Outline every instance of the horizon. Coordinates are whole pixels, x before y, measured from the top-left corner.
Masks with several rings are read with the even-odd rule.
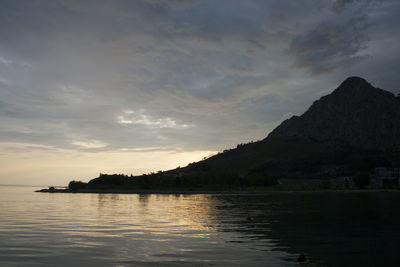
[[[130,2],[121,0],[80,3],[72,1],[4,1],[0,9],[0,30],[3,36],[0,47],[0,185],[67,185],[70,180],[87,181],[101,173],[120,173],[137,175],[171,169],[197,161],[239,144],[263,139],[284,120],[294,115],[301,115],[315,100],[330,93],[349,76],[361,76],[374,86],[398,95],[399,78],[397,72],[400,56],[399,39],[400,3],[396,1],[309,1],[282,3],[278,1],[172,1],[154,0]]]

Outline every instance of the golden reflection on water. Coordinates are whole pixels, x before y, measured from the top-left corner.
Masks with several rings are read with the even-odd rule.
[[[32,188],[0,187],[0,266],[69,266],[73,265],[110,266],[198,265],[237,266],[299,266],[295,260],[299,252],[306,252],[312,261],[326,263],[330,266],[366,266],[375,260],[379,260],[379,266],[399,266],[400,259],[394,244],[400,240],[398,228],[400,204],[398,193],[316,193],[276,194],[255,196],[189,195],[140,195],[118,194],[64,194],[34,193]],[[364,255],[356,254],[369,242],[371,246]],[[338,258],[331,253],[338,247],[344,257]],[[245,221],[248,214],[252,217],[252,221]],[[378,248],[372,244],[380,244]]]
[[[179,230],[207,231],[214,230],[217,219],[215,212],[215,208],[218,202],[216,199],[209,195],[189,195],[177,194],[173,195],[155,194],[140,194],[136,195],[112,194],[96,194],[91,197],[91,204],[97,205],[97,216],[103,217],[107,215],[114,217],[116,222],[122,224],[129,228],[129,221],[134,222],[133,227],[147,229],[152,227],[156,224],[162,225],[163,229],[168,226],[170,230]],[[160,232],[154,232],[155,236]],[[93,201],[95,197],[98,201]]]
[[[76,265],[109,266],[135,266],[144,263],[148,266],[167,263],[173,266],[192,263],[196,265],[206,265],[210,262],[215,265],[225,266],[250,261],[254,259],[266,261],[281,261],[280,252],[261,252],[252,242],[242,243],[242,235],[232,230],[243,226],[243,222],[239,219],[238,224],[233,225],[236,221],[237,212],[232,212],[225,200],[212,195],[116,194],[63,194],[33,193],[32,188],[0,188],[0,265],[28,266],[33,261],[42,265],[53,266],[58,264],[67,266]],[[245,218],[243,214],[239,214],[239,218]],[[276,256],[271,258],[270,253]]]

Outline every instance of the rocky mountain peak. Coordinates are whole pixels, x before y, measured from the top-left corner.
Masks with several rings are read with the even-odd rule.
[[[359,88],[369,87],[373,87],[371,84],[364,79],[360,77],[355,76],[351,76],[351,77],[346,78],[340,85],[338,88],[350,89]]]
[[[295,116],[285,121],[271,132],[267,138],[282,137],[310,138],[318,141],[330,143],[339,143],[349,146],[373,149],[387,148],[389,146],[400,143],[400,101],[390,92],[374,87],[364,79],[357,77],[349,77],[336,89],[330,94],[321,98],[313,103],[311,107],[301,116]]]
[[[353,100],[358,100],[355,98],[360,98],[364,100],[368,98],[382,96],[390,98],[394,96],[392,93],[378,88],[376,88],[364,79],[359,77],[350,77],[346,79],[341,83],[339,87],[334,90],[331,95],[334,97],[342,97],[347,98]]]

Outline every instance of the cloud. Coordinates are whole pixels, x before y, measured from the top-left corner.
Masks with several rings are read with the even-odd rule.
[[[331,91],[348,76],[358,75],[385,89],[396,90],[400,79],[396,71],[399,67],[399,17],[400,3],[394,0],[376,1],[349,0],[325,1],[306,0],[300,1],[256,0],[252,1],[208,0],[179,1],[153,0],[79,1],[75,0],[29,1],[2,0],[0,15],[0,142],[29,143],[84,153],[89,152],[132,151],[138,159],[140,153],[162,151],[222,150],[250,140],[263,139],[285,114],[301,114],[314,100]]]
[[[199,97],[202,97],[212,101],[215,100],[219,100],[223,99],[227,101],[231,99],[240,99],[242,95],[251,93],[251,91],[255,91],[267,83],[268,76],[244,75],[239,75],[236,74],[232,75],[226,75],[220,79],[206,83],[200,87],[193,88],[193,94]]]
[[[28,143],[8,142],[0,142],[1,152],[2,155],[12,152],[25,153],[29,151],[30,152],[38,150],[41,151],[56,151],[57,149],[56,147],[43,145],[42,144]]]
[[[178,166],[185,166],[191,162],[196,161],[216,153],[216,151],[200,150],[187,151],[167,150],[153,150],[143,151],[121,150],[112,150],[101,153],[90,151],[77,151],[74,149],[63,149],[31,143],[14,143],[0,142],[0,172],[1,182],[6,184],[57,185],[66,185],[73,179],[87,181],[95,177],[100,173],[120,173],[140,175],[144,173],[155,172],[159,170],[166,170],[174,168]],[[158,159],[156,165],[154,159]]]
[[[297,68],[305,68],[310,74],[315,75],[326,73],[338,68],[356,63],[368,56],[362,53],[367,47],[368,36],[366,35],[367,26],[365,18],[360,18],[352,18],[344,22],[334,22],[330,21],[319,24],[313,29],[305,34],[295,37],[291,43],[288,52],[294,59],[293,66]]]
[[[339,13],[343,12],[346,8],[349,8],[349,6],[356,4],[363,6],[367,5],[372,1],[370,0],[337,0],[333,2],[331,8],[333,12]]]
[[[71,144],[73,144],[73,145],[89,149],[96,148],[103,148],[107,146],[107,144],[98,140],[88,140],[86,141],[72,141]]]
[[[142,109],[141,111],[125,110],[122,115],[118,116],[118,123],[128,125],[141,125],[146,127],[155,128],[187,128],[190,126],[186,124],[180,124],[176,121],[170,117],[160,118],[156,118],[150,115],[146,115]]]
[[[10,83],[9,82],[8,80],[1,77],[0,78],[0,87],[5,87],[3,88],[8,87],[6,86]]]
[[[13,64],[13,61],[6,59],[2,57],[0,57],[0,63],[4,64],[5,65],[9,65]]]

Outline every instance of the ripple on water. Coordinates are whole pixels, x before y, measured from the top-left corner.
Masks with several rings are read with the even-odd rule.
[[[376,254],[385,255],[385,266],[395,266],[399,261],[398,253],[388,243],[400,241],[398,227],[400,220],[398,213],[400,200],[399,194],[387,196],[373,195],[341,195],[339,199],[333,196],[315,195],[277,194],[270,196],[168,195],[84,194],[51,194],[33,193],[31,188],[0,187],[0,266],[64,266],[79,265],[102,266],[152,266],[159,264],[166,266],[186,265],[195,266],[298,266],[295,260],[299,253],[303,253],[315,263],[331,266],[351,266],[355,263],[372,263],[378,258]],[[330,256],[332,250],[340,248],[342,256],[339,260]],[[251,214],[252,221],[245,220]],[[371,234],[371,225],[376,230]]]

